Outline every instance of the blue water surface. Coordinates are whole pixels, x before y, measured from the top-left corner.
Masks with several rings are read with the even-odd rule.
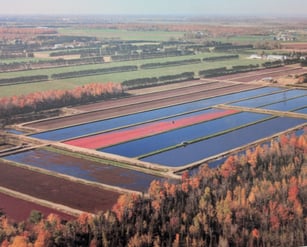
[[[293,98],[295,99],[290,99],[286,101],[283,101],[278,103],[267,105],[261,108],[272,110],[285,111],[293,111],[293,110],[305,107],[307,107],[307,96],[302,96],[304,97]]]
[[[260,139],[294,127],[300,124],[306,123],[306,119],[300,119],[283,117],[279,117],[236,130],[225,134],[202,141],[189,145],[147,157],[142,160],[144,161],[176,167],[188,164],[235,148],[242,146]]]
[[[241,101],[231,104],[236,106],[251,107],[257,107],[264,106],[264,105],[276,103],[280,101],[284,101],[285,102],[295,97],[307,95],[307,94],[306,90],[288,90],[290,91],[285,91],[278,93],[272,94],[265,96],[258,97],[251,99]]]
[[[163,180],[163,178],[156,176],[140,172],[108,165],[104,165],[96,162],[85,161],[84,159],[70,157],[68,158],[64,155],[40,149],[37,149],[15,154],[4,157],[4,159],[28,165],[63,174],[90,181],[103,183],[122,188],[146,192],[150,184],[154,180]],[[116,180],[109,179],[106,181],[103,179],[99,179],[94,175],[98,173],[112,174],[112,176],[117,176]],[[126,177],[129,179],[120,179]]]
[[[240,113],[209,121],[178,129],[164,133],[124,143],[101,149],[99,151],[116,154],[128,157],[133,157],[141,155],[165,148],[171,146],[179,144],[185,141],[189,141],[198,138],[210,135],[246,124],[261,120],[269,117],[270,115],[247,112]]]
[[[294,112],[305,114],[307,114],[307,107],[304,108],[299,110],[297,110]]]
[[[251,97],[258,95],[268,94],[284,90],[280,88],[268,87],[264,87],[258,89],[250,90],[226,95],[197,101],[173,106],[139,113],[127,115],[125,116],[84,124],[64,128],[40,133],[31,135],[31,137],[55,141],[62,141],[78,137],[79,136],[87,135],[98,132],[106,131],[108,130],[125,126],[153,120],[159,118],[167,117],[178,114],[182,114],[185,112],[194,111],[210,107],[217,104],[220,104],[240,99]]]

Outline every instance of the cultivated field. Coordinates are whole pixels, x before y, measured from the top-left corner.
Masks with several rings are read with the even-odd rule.
[[[61,217],[61,219],[66,220],[71,220],[76,218],[72,215],[66,214],[58,210],[50,209],[52,208],[42,206],[36,203],[18,198],[6,194],[0,193],[1,209],[5,212],[9,219],[13,221],[14,222],[18,222],[25,221],[30,218],[29,217],[31,213],[33,210],[38,211],[42,213],[44,217],[46,217],[50,214],[55,214]]]
[[[216,83],[213,88],[208,87],[205,82],[205,84],[199,86],[181,89],[178,89],[179,95],[177,95],[177,89],[175,92],[171,93],[167,91],[145,95],[136,96],[124,98],[119,100],[106,102],[85,106],[86,112],[76,115],[40,121],[24,125],[24,126],[33,128],[49,130],[77,124],[100,120],[133,113],[148,110],[184,103],[192,101],[190,99],[197,100],[213,97],[220,95],[233,93],[235,92],[247,90],[259,87],[260,86],[249,84],[249,85],[226,83]],[[105,103],[106,103],[106,109],[102,109]],[[78,107],[81,111],[83,107]],[[188,93],[191,89],[192,93]],[[174,95],[169,97],[169,94]],[[121,106],[117,106],[118,103]]]
[[[0,206],[8,216],[17,221],[26,219],[32,209],[39,210],[44,214],[57,213],[64,219],[71,219],[83,211],[93,213],[109,210],[122,193],[145,193],[153,180],[179,181],[182,170],[189,170],[215,159],[244,150],[248,146],[266,142],[283,132],[306,126],[306,94],[303,89],[296,90],[261,80],[267,78],[276,79],[290,74],[295,77],[306,72],[292,50],[306,52],[306,43],[279,43],[274,36],[281,31],[270,22],[262,28],[263,23],[219,24],[210,21],[205,25],[200,22],[178,23],[165,21],[157,22],[118,23],[59,24],[53,20],[47,29],[13,27],[8,34],[6,28],[1,30],[0,97],[12,97],[50,90],[65,90],[95,82],[103,83],[110,82],[122,83],[132,80],[145,82],[130,90],[121,98],[95,102],[88,104],[73,103],[60,110],[59,116],[8,126],[15,134],[4,133],[0,143],[0,187],[21,193],[24,197],[0,191]],[[247,58],[252,54],[276,54],[288,55],[291,61],[286,66],[282,60],[266,65],[265,57],[253,60]],[[201,72],[215,69],[233,73],[221,77],[218,72],[211,78],[200,78]],[[193,73],[191,79],[179,81],[168,78],[185,72]],[[141,88],[154,78],[160,86]],[[304,35],[299,36],[294,33],[299,41],[304,41]],[[134,67],[128,70],[116,70],[126,66]],[[35,82],[35,76],[44,76]],[[25,44],[33,45],[30,49]]]
[[[64,205],[82,211],[94,213],[98,211],[110,209],[117,199],[120,194],[112,191],[103,189],[93,186],[79,183],[69,180],[33,171],[19,166],[14,166],[1,161],[0,166],[1,170],[0,181],[0,186],[41,199],[51,202]]]

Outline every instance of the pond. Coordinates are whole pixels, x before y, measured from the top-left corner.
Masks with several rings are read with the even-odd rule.
[[[291,111],[307,106],[307,96],[303,97],[300,97],[292,99],[273,104],[267,105],[261,108],[272,110],[285,111]]]
[[[236,114],[197,124],[183,128],[152,136],[137,140],[124,143],[101,149],[99,151],[116,154],[128,157],[134,157],[172,146],[179,144],[185,141],[190,141],[202,137],[207,136],[223,131],[264,119],[269,117],[270,115],[245,112]]]
[[[303,108],[299,110],[297,110],[294,112],[305,114],[307,114],[307,107]]]
[[[241,101],[231,104],[231,105],[247,107],[258,107],[275,103],[282,101],[285,102],[292,98],[306,95],[306,90],[288,90],[290,91],[286,91],[278,93],[272,94],[265,96],[258,97],[251,99]]]
[[[108,130],[118,128],[129,125],[138,124],[148,121],[152,121],[155,119],[167,117],[187,112],[200,110],[204,108],[208,108],[214,105],[255,96],[259,95],[268,94],[281,91],[283,89],[271,87],[264,87],[258,89],[250,90],[232,94],[225,95],[188,103],[173,106],[129,115],[93,122],[59,129],[53,130],[31,135],[31,137],[48,140],[57,141],[62,141],[78,137]]]
[[[300,124],[306,123],[306,119],[299,119],[293,118],[281,117],[272,119],[246,127],[212,138],[189,145],[171,150],[147,157],[141,160],[149,162],[175,167],[183,166],[196,161],[239,147],[266,137],[280,132],[296,126]]]
[[[150,184],[153,180],[162,180],[162,178],[160,177],[136,171],[113,166],[109,165],[105,165],[97,162],[61,154],[58,153],[40,149],[36,149],[4,157],[4,159],[40,168],[59,173],[94,182],[97,182],[109,185],[143,192],[147,191]]]
[[[246,150],[238,152],[237,152],[233,154],[222,157],[215,160],[214,160],[207,162],[207,163],[210,168],[214,168],[218,167],[224,163],[230,156],[235,155],[239,157],[246,154]],[[295,130],[294,132],[290,132],[287,134],[291,134],[293,133],[297,136],[303,135],[306,131],[305,132],[303,127],[302,129]],[[190,175],[193,175],[198,173],[200,167],[195,167],[189,170]],[[265,145],[270,146],[271,142],[272,141],[270,141],[259,144],[262,146]],[[278,140],[278,137],[277,138]]]

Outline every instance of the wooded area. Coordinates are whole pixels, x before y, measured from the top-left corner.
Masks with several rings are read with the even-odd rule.
[[[34,111],[39,111],[71,105],[85,103],[103,99],[115,96],[122,95],[123,91],[120,84],[113,83],[93,83],[82,86],[77,87],[71,90],[51,90],[43,92],[38,92],[25,95],[8,97],[4,97],[0,99],[0,115],[4,118],[8,118],[14,115],[19,114],[23,114],[28,113]]]
[[[300,246],[306,244],[307,228],[307,205],[303,201],[307,196],[307,171],[306,167],[307,137],[306,133],[300,136],[290,135],[284,135],[268,144],[260,145],[248,151],[243,155],[235,155],[228,158],[219,168],[211,169],[205,164],[196,175],[191,176],[186,172],[182,174],[182,181],[176,184],[165,181],[153,181],[148,191],[148,196],[141,196],[133,194],[122,195],[114,206],[112,211],[102,212],[95,215],[83,214],[76,220],[63,223],[57,215],[50,215],[45,218],[37,212],[32,214],[28,221],[12,225],[3,214],[0,219],[0,240],[1,246],[19,247],[24,246],[105,246],[198,246]]]

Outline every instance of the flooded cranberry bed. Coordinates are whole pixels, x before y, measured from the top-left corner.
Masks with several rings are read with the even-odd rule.
[[[12,161],[40,168],[86,180],[123,188],[126,189],[134,190],[143,192],[147,190],[152,181],[162,179],[161,177],[156,176],[132,170],[109,165],[105,165],[97,162],[62,154],[42,149],[37,149],[11,155],[5,157],[6,160]]]
[[[134,158],[147,162],[176,168],[249,144],[306,123],[306,118],[294,117],[288,117],[276,113],[276,111],[306,114],[307,100],[307,91],[302,89],[292,89],[273,87],[263,87],[245,91],[209,98],[157,109],[69,127],[53,130],[32,135],[32,137],[58,141],[74,146],[93,149],[103,152]],[[148,185],[154,176],[131,171],[119,170],[116,182],[110,181],[105,182],[107,178],[102,174],[106,170],[101,165],[84,169],[79,165],[60,164],[56,166],[53,161],[46,165],[51,166],[53,170],[74,176],[79,176],[85,179],[119,185],[126,188],[135,188],[132,182],[122,182],[132,177],[131,181],[137,180],[139,184]],[[258,109],[257,113],[252,111],[253,107]],[[222,109],[226,106],[236,109]],[[258,111],[263,109],[263,114]],[[269,110],[274,110],[272,114]]]
[[[185,165],[206,158],[210,157],[229,150],[243,146],[261,139],[278,133],[306,122],[306,119],[301,119],[282,117],[274,118],[245,127],[201,141],[163,152],[143,158],[144,161],[166,165],[175,167]]]
[[[248,98],[277,93],[286,90],[281,88],[266,87],[219,96],[177,105],[146,111],[108,119],[62,128],[30,135],[35,138],[56,141],[62,141],[101,132],[105,132],[127,126],[142,124],[146,122],[154,121],[158,119],[174,117],[178,115],[188,114],[192,112],[200,111],[218,104],[223,104]]]

